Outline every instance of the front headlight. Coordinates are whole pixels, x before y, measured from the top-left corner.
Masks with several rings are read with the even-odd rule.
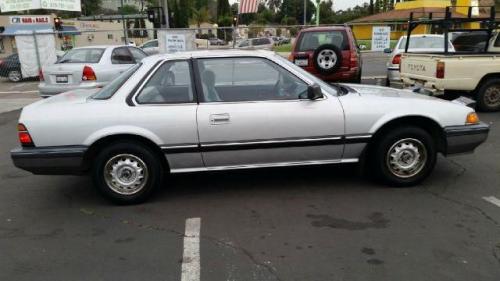
[[[466,124],[478,124],[480,122],[479,119],[479,118],[476,112],[472,112],[468,114],[466,118]]]

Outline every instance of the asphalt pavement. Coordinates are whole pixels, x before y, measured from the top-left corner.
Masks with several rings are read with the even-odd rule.
[[[199,281],[234,280],[437,280],[441,281],[500,280],[500,203],[500,188],[500,113],[480,114],[480,118],[491,125],[490,137],[475,153],[446,158],[440,156],[435,170],[425,182],[415,188],[393,188],[373,183],[359,175],[356,165],[269,169],[177,175],[169,177],[167,184],[147,203],[134,206],[116,206],[103,199],[93,187],[89,178],[72,176],[36,176],[13,167],[8,151],[18,145],[15,131],[19,110],[0,113],[0,280],[181,280],[181,275],[194,277],[189,266],[199,266]]]

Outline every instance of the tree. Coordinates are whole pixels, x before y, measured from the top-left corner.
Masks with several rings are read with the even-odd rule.
[[[284,18],[295,18],[297,23],[303,23],[304,9],[303,0],[283,0],[280,6],[280,10],[278,13],[278,20],[282,22]],[[316,9],[314,3],[309,0],[307,0],[306,5],[307,5],[306,18],[306,22],[310,22],[312,16],[315,12]]]
[[[123,5],[123,7],[118,7],[118,12],[121,14],[126,14],[124,15],[131,14],[138,14],[139,12],[139,11],[135,6],[129,5]]]
[[[81,0],[82,10],[82,14],[86,16],[99,14],[101,5],[102,5],[102,0]]]
[[[209,11],[207,7],[204,7],[199,10],[195,9],[193,9],[193,16],[191,19],[191,23],[196,24],[198,28],[200,28],[202,23],[209,22],[210,20],[210,15]]]
[[[275,11],[279,9],[281,4],[282,0],[267,0],[267,6],[268,6],[270,10]]]
[[[217,0],[217,19],[231,15],[231,8],[229,4],[228,0]]]

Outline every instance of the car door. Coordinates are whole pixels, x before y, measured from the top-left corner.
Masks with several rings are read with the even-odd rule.
[[[313,163],[336,162],[342,157],[342,136],[344,132],[343,112],[337,97],[325,94],[323,99],[313,100],[306,99],[308,84],[276,63],[265,58],[251,57],[236,57],[234,58],[216,58],[198,59],[196,63],[200,79],[200,102],[197,113],[198,131],[203,159],[206,167],[213,169],[241,166],[276,166]]]
[[[193,84],[191,65],[189,60],[175,60],[163,62],[142,84],[132,102],[136,105],[130,108],[133,112],[127,118],[133,118],[134,122],[154,133],[161,139],[161,148],[167,158],[170,170],[174,173],[188,169],[200,169],[204,168],[198,145],[199,141],[198,136],[196,115],[197,105]]]

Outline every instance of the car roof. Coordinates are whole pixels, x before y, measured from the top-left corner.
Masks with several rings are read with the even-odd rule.
[[[74,48],[72,49],[78,49],[95,48],[108,48],[125,47],[132,47],[134,46],[126,45],[91,45],[89,46],[85,46]]]
[[[264,50],[251,50],[229,49],[222,50],[205,50],[187,51],[155,55],[144,58],[143,61],[147,61],[151,60],[155,61],[168,59],[167,60],[198,58],[221,57],[233,57],[237,56],[240,57],[245,56],[260,57],[271,57],[275,56],[275,52]]]

